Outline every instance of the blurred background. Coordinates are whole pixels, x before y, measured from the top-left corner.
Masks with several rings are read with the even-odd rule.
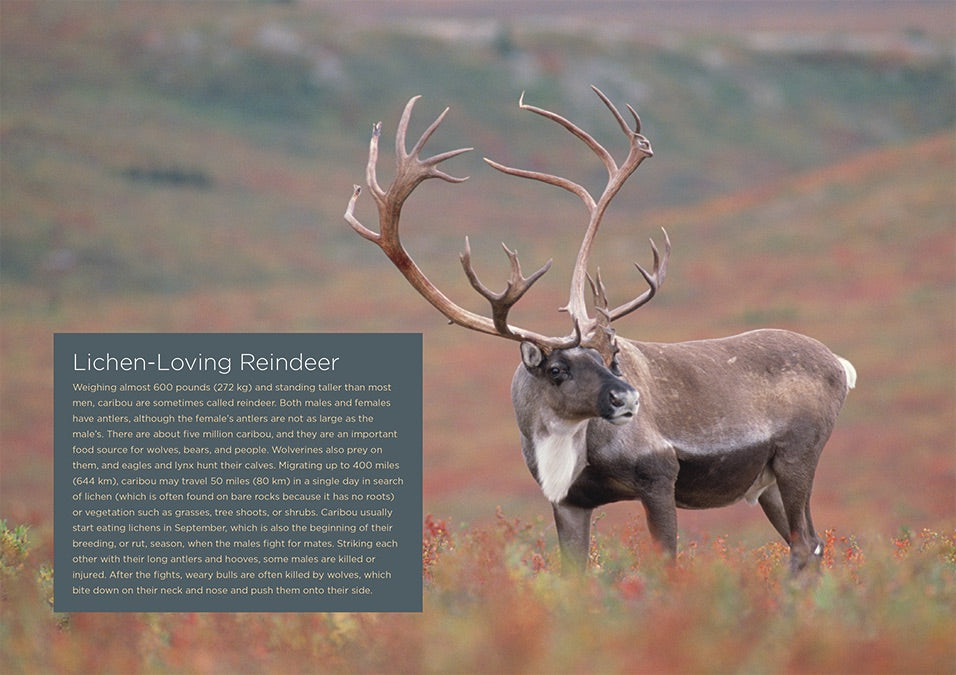
[[[651,264],[648,241],[666,227],[674,246],[667,281],[654,302],[617,324],[619,335],[654,342],[723,336],[759,327],[789,328],[816,337],[855,364],[860,377],[819,465],[813,503],[818,529],[895,534],[902,528],[952,528],[956,522],[956,212],[954,158],[956,19],[951,2],[570,2],[469,0],[457,2],[65,2],[4,0],[0,9],[0,312],[0,449],[0,518],[30,525],[39,558],[52,558],[52,335],[56,332],[378,332],[423,332],[425,511],[461,524],[494,520],[496,509],[548,528],[551,512],[521,459],[508,391],[518,346],[451,326],[409,287],[376,247],[357,236],[341,218],[355,183],[363,182],[371,124],[384,121],[379,179],[390,181],[394,127],[409,96],[421,94],[410,133],[416,137],[446,105],[452,110],[429,144],[431,153],[472,145],[476,151],[447,162],[447,171],[471,179],[459,186],[430,180],[411,197],[403,215],[403,241],[429,277],[458,303],[483,314],[487,309],[463,276],[456,257],[469,234],[477,269],[488,286],[503,286],[509,267],[498,242],[517,248],[527,270],[554,258],[554,267],[514,310],[513,322],[543,333],[566,334],[567,316],[559,313],[586,218],[579,200],[559,189],[498,174],[480,161],[484,155],[503,163],[568,176],[599,192],[607,179],[602,165],[582,144],[552,123],[517,109],[518,96],[577,121],[621,159],[627,142],[589,85],[599,86],[619,107],[634,105],[655,150],[610,207],[594,254],[615,305],[643,290],[632,261]],[[720,532],[757,545],[776,538],[760,511],[741,505],[717,511],[679,513],[682,539]],[[609,522],[644,522],[639,505],[608,506]],[[357,215],[375,229],[374,208],[364,194]]]

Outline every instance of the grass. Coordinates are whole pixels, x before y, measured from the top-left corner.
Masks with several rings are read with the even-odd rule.
[[[449,672],[942,672],[956,656],[952,633],[956,608],[956,532],[904,531],[895,537],[842,535],[829,530],[819,577],[790,579],[785,545],[776,542],[753,548],[731,545],[724,536],[682,542],[675,565],[662,562],[642,528],[598,529],[588,574],[582,578],[562,576],[556,547],[546,543],[545,524],[508,517],[499,510],[495,523],[484,527],[454,527],[444,520],[427,516],[423,531],[425,594],[422,614],[53,614],[47,601],[49,571],[42,572],[18,542],[20,535],[3,527],[4,619],[1,668],[6,672],[358,672],[444,673]]]

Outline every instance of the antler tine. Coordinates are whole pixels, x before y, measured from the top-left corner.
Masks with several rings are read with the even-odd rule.
[[[649,272],[639,264],[635,263],[635,265],[647,283],[649,287],[644,293],[627,303],[623,304],[608,312],[609,321],[614,321],[632,312],[650,301],[663,283],[666,276],[668,262],[671,249],[671,243],[665,228],[661,228],[664,235],[664,252],[662,256],[652,238],[650,242],[654,260],[653,272]]]
[[[609,152],[597,141],[591,135],[569,120],[558,114],[523,102],[524,92],[522,92],[519,102],[519,108],[532,112],[556,122],[585,143],[602,161],[611,173],[617,170],[617,164]],[[616,117],[622,121],[618,112],[606,97],[597,88],[592,86],[592,88],[605,103]],[[626,125],[622,125],[626,129]]]
[[[609,304],[606,291],[606,287],[601,277],[600,268],[598,268],[595,279],[588,273],[586,278],[590,286],[594,300],[594,304],[595,310],[605,318],[609,324],[610,321]]]
[[[472,266],[469,237],[465,237],[465,250],[460,255],[460,260],[465,273],[473,288],[490,302],[492,309],[492,318],[498,331],[504,335],[510,335],[512,330],[507,321],[507,315],[511,308],[537,280],[549,270],[553,261],[549,260],[540,268],[528,277],[523,276],[517,252],[510,249],[503,243],[501,244],[509,259],[511,267],[511,274],[504,290],[500,293],[496,293],[487,288],[479,279]]]
[[[447,107],[426,130],[420,138],[413,149],[413,153],[408,153],[406,147],[406,136],[412,113],[414,106],[421,97],[421,95],[417,95],[410,98],[403,110],[396,132],[395,143],[395,147],[396,161],[400,163],[410,157],[417,156],[427,139],[434,131],[441,122],[448,111]]]
[[[439,169],[438,165],[442,162],[465,152],[470,151],[474,148],[461,148],[423,159],[419,156],[425,144],[444,119],[450,108],[446,107],[423,133],[410,152],[406,150],[406,136],[414,105],[422,97],[418,95],[411,98],[405,106],[397,129],[395,143],[396,175],[392,185],[403,197],[395,201],[403,201],[419,183],[428,178],[439,178],[448,182],[457,183],[464,182],[467,178],[454,177]],[[377,136],[373,134],[373,143],[377,146]],[[374,175],[374,167],[370,155],[370,166]]]
[[[595,278],[588,274],[587,279],[594,297],[594,308],[599,317],[596,321],[596,331],[588,338],[588,345],[605,355],[609,364],[613,361],[619,349],[616,339],[616,332],[611,325],[612,318],[608,306],[608,301],[606,287],[601,276],[599,267]]]
[[[639,134],[641,133],[642,125],[641,119],[635,109],[629,104],[627,104],[627,108],[633,117],[635,121],[635,127],[634,131]]]
[[[373,125],[369,146],[369,158],[366,167],[366,181],[377,203],[381,202],[385,195],[385,191],[380,186],[377,180],[376,170],[378,153],[378,145],[383,123],[379,121]]]
[[[503,173],[546,183],[566,190],[579,197],[585,204],[586,208],[590,211],[595,208],[594,199],[584,187],[568,179],[550,174],[534,171],[515,168],[504,165],[485,157],[484,161],[493,168]]]
[[[357,185],[353,185],[353,194],[349,201],[344,217],[345,219],[356,232],[366,239],[377,244],[381,238],[380,234],[373,231],[363,225],[354,215],[354,210],[359,196],[362,190],[361,186]],[[374,195],[375,188],[370,185]]]
[[[406,107],[407,115],[403,114],[396,140],[396,156],[417,159],[422,165],[430,168],[429,176],[433,176],[452,183],[460,183],[465,181],[468,177],[455,177],[437,169],[437,165],[447,160],[464,153],[473,150],[473,148],[461,148],[438,154],[426,159],[421,159],[419,156],[424,146],[443,121],[450,109],[446,107],[423,133],[410,152],[405,151],[405,137],[410,119],[411,108],[420,96],[417,96],[410,100]]]
[[[591,85],[592,89],[614,116],[622,131],[629,137],[640,135],[642,126],[640,118],[638,114],[630,104],[625,105],[634,118],[635,124],[634,129],[630,128],[617,108],[603,92],[595,86]],[[649,145],[644,150],[650,150]]]

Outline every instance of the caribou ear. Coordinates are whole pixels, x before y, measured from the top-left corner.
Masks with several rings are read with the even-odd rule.
[[[523,363],[528,370],[533,370],[539,367],[544,360],[545,356],[541,349],[535,344],[531,342],[525,341],[520,344],[520,349]]]

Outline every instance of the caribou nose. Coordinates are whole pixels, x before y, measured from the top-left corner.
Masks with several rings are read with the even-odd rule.
[[[616,408],[631,408],[635,407],[638,401],[638,392],[630,386],[624,388],[612,389],[609,393],[609,398],[612,405]]]
[[[631,387],[611,389],[608,393],[608,400],[612,409],[612,414],[607,418],[612,422],[616,424],[624,424],[634,415],[637,409],[639,401],[639,395],[637,391]]]

